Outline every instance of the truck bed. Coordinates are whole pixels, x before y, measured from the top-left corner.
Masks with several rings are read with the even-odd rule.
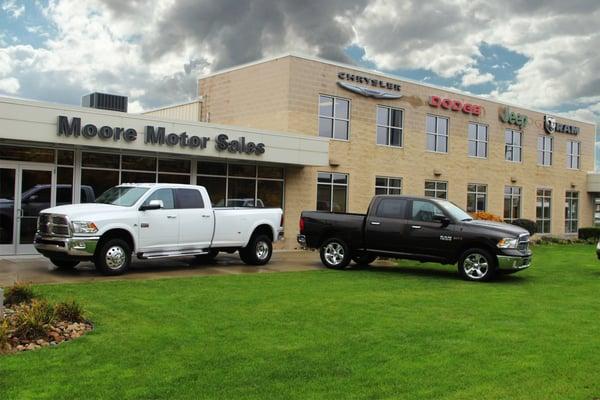
[[[350,246],[355,249],[360,249],[364,247],[363,228],[366,216],[366,214],[352,213],[342,213],[311,211],[304,211],[301,215],[304,221],[304,227],[303,231],[307,238],[307,247],[312,248],[318,248],[324,238],[329,237],[336,236],[344,240]]]

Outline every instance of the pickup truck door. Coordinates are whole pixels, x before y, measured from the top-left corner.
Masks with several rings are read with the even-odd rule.
[[[370,209],[365,222],[365,236],[366,246],[368,249],[394,253],[406,252],[405,239],[407,232],[408,222],[406,218],[406,212],[408,200],[401,198],[382,198]]]
[[[161,200],[164,208],[152,210],[139,211],[139,250],[142,252],[146,251],[173,250],[177,248],[179,237],[179,220],[174,204],[174,197],[172,189],[163,188],[155,191],[146,199],[142,205],[146,205],[152,200]]]
[[[214,213],[209,204],[205,204],[200,190],[191,188],[189,189],[178,188],[174,189],[175,197],[175,205],[178,212],[179,222],[179,246],[181,250],[196,249],[206,249],[210,247],[214,230]]]
[[[454,233],[452,224],[444,227],[442,223],[437,218],[446,216],[441,208],[437,206],[434,202],[426,200],[412,200],[408,214],[408,227],[406,243],[413,253],[424,254],[445,258],[450,254],[455,254],[452,250],[454,245],[453,238]]]

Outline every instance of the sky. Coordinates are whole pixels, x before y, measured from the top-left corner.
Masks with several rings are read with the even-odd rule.
[[[501,2],[469,0],[199,0],[0,0],[0,95],[79,105],[82,95],[95,91],[129,96],[129,111],[136,112],[191,99],[196,96],[198,76],[232,66],[288,52],[294,52],[369,68],[403,77],[600,124],[600,0],[506,0]]]

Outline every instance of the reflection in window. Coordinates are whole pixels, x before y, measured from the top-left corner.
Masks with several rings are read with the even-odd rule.
[[[468,184],[467,191],[467,212],[481,212],[486,211],[487,195],[487,185],[481,184]]]
[[[448,119],[443,117],[427,115],[426,122],[427,150],[444,153],[448,152]]]
[[[398,177],[387,177],[377,176],[375,186],[375,195],[400,195],[402,190],[402,178]]]
[[[317,195],[317,210],[321,211],[342,212],[346,212],[347,206],[348,178],[348,174],[319,172],[318,174]]]
[[[377,106],[377,112],[376,117],[377,121],[376,130],[377,144],[398,147],[402,147],[403,143],[402,137],[403,119],[403,110],[381,106]]]
[[[319,136],[337,139],[348,140],[349,116],[349,112],[350,102],[347,100],[330,96],[325,96],[321,95],[319,98]]]
[[[435,198],[447,199],[447,189],[448,183],[444,181],[425,181],[425,196]]]
[[[506,186],[504,192],[504,221],[509,223],[521,217],[521,187],[511,186]]]
[[[87,186],[93,191],[95,198],[110,188],[119,184],[119,171],[105,170],[82,169],[81,174],[81,186]],[[86,202],[89,198],[83,199],[82,197],[81,202]]]

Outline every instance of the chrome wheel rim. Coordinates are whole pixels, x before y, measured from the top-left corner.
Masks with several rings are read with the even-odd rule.
[[[489,269],[489,263],[486,257],[479,253],[472,253],[466,257],[463,268],[465,273],[469,278],[477,280],[478,279],[482,279],[488,273]]]
[[[126,259],[126,255],[124,249],[119,246],[112,246],[107,250],[105,257],[105,263],[108,268],[112,270],[117,270],[123,267],[125,263]]]
[[[344,248],[340,243],[334,242],[330,242],[325,248],[324,252],[324,256],[328,263],[334,266],[339,265],[343,261],[345,253]]]
[[[268,256],[270,251],[269,250],[269,246],[267,242],[263,241],[259,241],[256,245],[256,255],[259,260],[265,260]]]

